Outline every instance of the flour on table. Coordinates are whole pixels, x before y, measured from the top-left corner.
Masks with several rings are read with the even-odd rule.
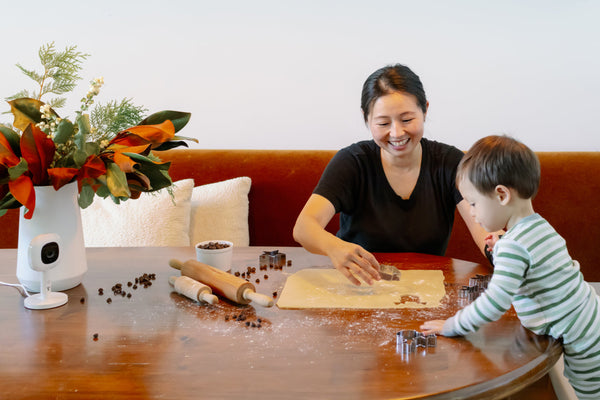
[[[375,309],[408,308],[428,308],[439,307],[445,294],[444,277],[442,270],[401,270],[400,281],[377,281],[371,286],[364,284],[356,286],[351,283],[338,271],[334,269],[304,269],[288,277],[276,306],[282,309],[332,308]]]

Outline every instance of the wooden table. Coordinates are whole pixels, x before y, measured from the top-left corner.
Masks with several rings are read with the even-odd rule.
[[[549,337],[534,335],[522,328],[513,312],[464,338],[438,338],[437,346],[405,357],[396,352],[396,331],[417,328],[425,319],[450,317],[458,308],[457,288],[475,274],[490,272],[478,264],[441,257],[412,254],[377,254],[379,260],[398,264],[401,268],[442,269],[445,275],[448,296],[440,308],[419,310],[287,310],[237,305],[223,300],[213,306],[195,303],[173,292],[167,278],[178,273],[166,265],[169,258],[189,259],[194,257],[193,248],[91,248],[87,250],[89,270],[82,284],[68,291],[69,301],[64,307],[34,312],[23,307],[23,299],[15,289],[0,285],[0,398],[78,399],[82,398],[139,399],[245,398],[250,399],[380,399],[401,398],[456,399],[504,399],[538,381],[561,355],[561,344]],[[301,268],[329,266],[328,258],[311,254],[300,248],[280,248],[294,264],[281,270],[259,271],[257,258],[264,248],[234,248],[234,271],[246,271],[249,265],[258,271],[251,278],[258,291],[270,295],[281,292],[287,276]],[[0,250],[0,281],[16,283],[16,250]],[[151,287],[134,290],[126,284],[145,273],[157,274]],[[131,297],[114,296],[110,288],[120,282]]]

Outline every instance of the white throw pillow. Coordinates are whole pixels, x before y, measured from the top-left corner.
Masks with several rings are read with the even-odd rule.
[[[191,207],[190,200],[194,183],[194,179],[185,179],[174,182],[173,191],[174,197],[165,189],[150,193],[142,193],[139,199],[125,201],[118,205],[109,198],[105,199],[95,196],[93,203],[88,208],[81,210],[85,245],[89,247],[109,246],[113,247],[178,246],[190,246],[189,232]]]
[[[207,240],[225,240],[233,242],[235,246],[249,246],[248,210],[249,206],[248,195],[251,185],[251,179],[247,177],[239,177],[223,181],[199,186],[194,188],[192,193],[191,204],[190,240],[192,245]]]

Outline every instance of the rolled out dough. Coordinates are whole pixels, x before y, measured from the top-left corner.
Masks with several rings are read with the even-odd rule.
[[[333,308],[372,309],[407,308],[431,308],[440,306],[440,302],[445,295],[444,278],[442,270],[402,270],[400,281],[378,281],[371,286],[364,284],[360,286],[355,286],[336,269],[304,269],[288,277],[276,306],[282,309]],[[406,296],[418,296],[418,300],[412,299],[407,300]]]

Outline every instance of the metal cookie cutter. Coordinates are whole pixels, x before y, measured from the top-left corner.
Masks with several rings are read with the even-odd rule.
[[[397,333],[397,352],[403,354],[407,354],[414,353],[417,347],[421,347],[426,348],[431,347],[435,347],[437,343],[437,337],[435,334],[425,335],[419,331],[413,330],[402,330]]]
[[[469,286],[463,286],[459,289],[458,294],[459,299],[462,303],[467,302],[474,300],[482,293],[486,290],[491,279],[491,275],[485,275],[477,274],[469,279]]]
[[[483,291],[486,289],[491,278],[491,276],[489,275],[476,274],[475,276],[470,278],[469,281],[469,286],[479,289],[479,291]]]
[[[259,257],[259,266],[260,270],[266,270],[267,268],[282,269],[286,262],[286,254],[278,251],[280,250],[275,250],[271,251],[264,251]]]

